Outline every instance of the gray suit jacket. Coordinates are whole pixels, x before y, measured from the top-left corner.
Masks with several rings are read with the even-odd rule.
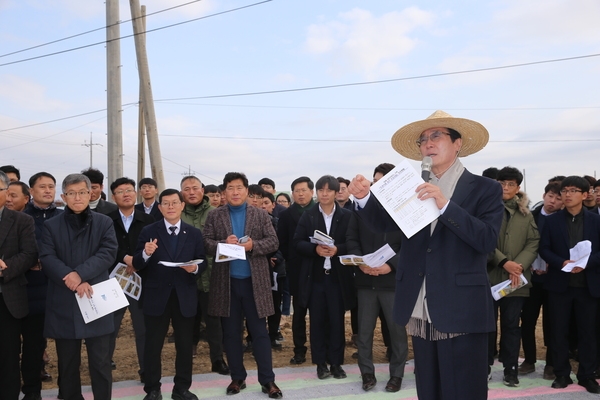
[[[24,274],[37,263],[38,251],[35,236],[34,219],[29,215],[4,208],[0,222],[0,255],[7,266],[0,279],[4,301],[10,313],[16,318],[23,318],[29,313],[26,288],[27,281]]]

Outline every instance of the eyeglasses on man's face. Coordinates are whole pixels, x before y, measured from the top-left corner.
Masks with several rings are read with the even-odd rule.
[[[90,191],[85,191],[81,190],[83,191],[70,191],[66,193],[65,194],[66,197],[71,198],[76,198],[77,196],[82,197],[84,197],[90,194]]]
[[[572,195],[578,193],[583,193],[583,191],[579,189],[561,189],[560,192],[562,195],[566,195],[567,194]]]
[[[434,143],[438,142],[443,136],[444,135],[451,135],[447,132],[437,131],[433,131],[429,136],[421,136],[416,142],[419,147],[425,144],[430,140]]]

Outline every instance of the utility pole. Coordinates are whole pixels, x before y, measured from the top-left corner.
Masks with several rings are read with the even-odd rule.
[[[191,165],[188,166],[188,171],[181,174],[184,176],[191,176],[195,174],[195,173],[196,172],[191,170]]]
[[[119,0],[106,0],[106,40],[107,62],[107,145],[108,147],[107,158],[108,167],[107,176],[109,184],[118,178],[123,176],[123,155],[121,93],[121,73],[120,50],[120,31],[119,8]]]
[[[146,138],[145,132],[146,130],[144,118],[144,111],[142,95],[142,85],[140,81],[139,90],[138,125],[138,152],[137,175],[137,182],[139,183],[145,176],[145,144]],[[146,28],[146,6],[142,5],[141,9],[143,34],[140,35],[144,47],[146,43],[146,33],[145,35]],[[137,199],[138,203],[142,201],[141,191],[138,190]]]
[[[90,143],[88,144],[86,140],[84,140],[84,144],[81,145],[90,148],[90,168],[94,167],[93,166],[93,146],[102,146],[102,144],[98,143],[93,143],[92,138],[92,132],[90,132]]]
[[[159,192],[165,189],[165,184],[161,153],[155,114],[154,103],[151,85],[150,74],[147,56],[147,52],[141,35],[144,31],[142,24],[139,0],[130,0],[130,4],[138,69],[142,91],[144,115],[146,126],[148,145],[152,174],[158,185]]]

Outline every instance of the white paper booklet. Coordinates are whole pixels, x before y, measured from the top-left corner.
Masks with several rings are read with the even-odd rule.
[[[575,267],[579,267],[585,269],[588,261],[591,254],[592,246],[591,242],[587,239],[576,244],[570,251],[570,259],[576,262],[569,263],[562,268],[562,271],[567,272],[571,272]]]
[[[192,260],[184,262],[178,262],[160,261],[157,263],[168,267],[179,267],[192,265],[197,264],[195,265],[199,265],[204,261],[201,259],[194,259],[196,260]]]
[[[531,266],[531,269],[534,271],[547,271],[547,263],[543,260],[539,254],[538,254],[537,258],[534,261]]]
[[[334,245],[334,239],[326,234],[318,230],[314,230],[313,236],[309,237],[311,243],[319,245],[324,245],[329,247],[333,247]]]
[[[117,279],[112,278],[102,282],[91,286],[93,290],[93,294],[89,299],[84,295],[81,299],[77,293],[74,293],[85,323],[88,323],[129,305],[129,303]]]
[[[245,260],[246,256],[244,247],[239,245],[234,244],[218,243],[216,253],[215,262],[224,262],[238,259]]]
[[[515,291],[528,284],[527,280],[522,273],[520,277],[519,283],[516,288],[511,286],[511,280],[509,279],[495,285],[491,289],[493,298],[496,300],[500,300],[503,297]]]
[[[340,262],[343,265],[352,265],[356,266],[361,265],[366,265],[372,268],[380,267],[390,259],[396,254],[390,246],[386,242],[386,244],[374,252],[366,255],[361,256],[353,255],[349,255],[339,256]]]
[[[136,273],[129,275],[126,273],[127,265],[123,263],[118,263],[113,270],[109,275],[109,278],[116,278],[124,293],[129,296],[135,299],[135,300],[139,300],[141,293],[142,288],[141,286],[142,280],[140,276]]]
[[[424,201],[417,198],[416,187],[424,183],[419,172],[405,159],[391,171],[378,181],[371,188],[371,192],[378,200],[407,237],[408,239],[435,220],[441,215],[434,199],[428,199]]]

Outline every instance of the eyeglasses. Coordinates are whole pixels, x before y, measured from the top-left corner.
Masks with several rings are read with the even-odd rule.
[[[444,134],[445,135],[450,135],[449,133],[445,132],[437,131],[432,132],[428,137],[421,136],[416,142],[419,147],[427,143],[428,140],[430,140],[434,143],[438,142]]]
[[[509,181],[498,181],[501,185],[503,187],[508,187],[513,188],[519,186],[515,183],[517,182]]]
[[[176,207],[183,203],[179,202],[181,201],[176,201],[172,202],[164,202],[160,203],[161,207],[167,208],[172,207]]]
[[[560,193],[564,195],[566,194],[570,194],[572,195],[576,193],[583,193],[583,191],[578,189],[562,189],[561,188]]]
[[[124,190],[119,190],[114,192],[114,195],[121,196],[119,195],[135,193],[135,190],[131,189],[128,189]]]
[[[76,191],[72,191],[65,193],[65,196],[69,198],[76,198],[77,196],[82,197],[84,197],[90,194],[90,192],[88,191],[82,191],[74,192]]]

